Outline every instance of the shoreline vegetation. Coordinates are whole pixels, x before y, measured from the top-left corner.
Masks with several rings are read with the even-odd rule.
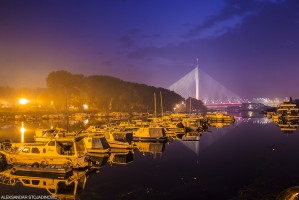
[[[71,111],[82,112],[86,111],[93,112],[143,112],[152,113],[156,110],[157,113],[162,111],[160,99],[163,99],[163,110],[171,112],[178,103],[184,102],[188,103],[190,99],[186,100],[181,96],[173,91],[163,88],[150,86],[143,84],[128,82],[114,77],[99,75],[85,76],[81,74],[73,74],[67,71],[60,70],[49,73],[46,79],[47,88],[40,88],[32,89],[28,88],[16,89],[8,87],[0,87],[1,95],[1,102],[0,113],[18,113],[44,112],[61,113],[67,110]],[[192,109],[205,111],[206,108],[201,101],[191,98]],[[21,97],[28,99],[28,105],[20,105],[18,101]],[[185,109],[188,110],[188,104]],[[155,106],[155,100],[157,105]]]

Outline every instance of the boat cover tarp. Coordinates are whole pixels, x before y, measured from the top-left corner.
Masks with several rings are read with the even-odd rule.
[[[130,142],[129,143],[133,141],[133,133],[128,133],[117,132],[113,133],[113,136],[116,141],[126,142]]]
[[[92,149],[105,149],[109,148],[109,145],[106,139],[107,138],[102,137],[100,138],[92,138]]]
[[[164,133],[162,128],[150,128],[149,131],[149,136],[152,137],[156,138],[165,137],[165,133]]]

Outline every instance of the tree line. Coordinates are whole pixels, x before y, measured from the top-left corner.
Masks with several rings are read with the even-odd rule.
[[[135,83],[124,81],[114,77],[99,75],[86,76],[79,74],[73,74],[67,71],[61,70],[59,71],[51,72],[46,79],[46,82],[50,93],[55,102],[56,106],[63,108],[67,102],[73,106],[79,108],[84,104],[88,105],[90,109],[94,109],[102,111],[121,111],[132,112],[136,111],[141,112],[153,112],[155,104],[154,101],[154,94],[156,94],[157,103],[156,104],[157,112],[161,110],[160,95],[162,95],[163,111],[172,111],[173,107],[179,102],[184,101],[184,98],[174,92],[164,88],[159,88],[142,84]]]
[[[173,111],[176,106],[186,100],[174,91],[159,87],[159,88],[142,84],[135,83],[124,81],[115,77],[100,75],[85,76],[81,74],[73,74],[70,72],[63,70],[58,71],[50,72],[46,78],[47,88],[38,88],[34,89],[30,88],[26,88],[16,89],[8,87],[0,87],[0,100],[4,103],[3,99],[16,106],[20,106],[18,103],[18,99],[22,97],[27,97],[31,100],[31,107],[34,101],[37,106],[42,104],[45,109],[49,108],[59,111],[65,111],[67,106],[75,109],[76,110],[83,110],[83,104],[88,105],[89,110],[94,110],[106,112],[113,112],[117,111],[124,112],[148,112],[153,113],[155,109],[155,101],[154,96],[156,96],[156,109],[157,113],[161,113],[163,106],[163,111]],[[202,102],[192,98],[191,101],[189,97],[184,105],[185,105],[186,109],[175,110],[178,112],[189,112],[190,108],[189,102],[192,104],[192,109],[199,109],[203,111],[206,109]],[[162,100],[162,108],[161,105],[161,98]]]

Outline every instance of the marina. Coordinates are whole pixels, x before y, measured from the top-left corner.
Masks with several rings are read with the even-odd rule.
[[[206,131],[192,132],[186,132],[179,137],[168,136],[166,141],[154,141],[150,140],[144,141],[133,141],[134,148],[111,148],[105,152],[88,152],[89,166],[76,169],[70,166],[61,167],[61,163],[40,167],[36,167],[32,161],[27,161],[31,165],[15,162],[5,166],[1,164],[0,181],[1,179],[0,190],[10,194],[35,194],[56,196],[61,199],[66,195],[71,198],[89,199],[100,195],[102,199],[126,198],[135,199],[145,198],[156,199],[191,198],[200,197],[204,199],[250,197],[257,194],[249,192],[253,189],[258,189],[260,197],[280,195],[286,188],[296,185],[295,176],[291,175],[294,171],[292,167],[283,174],[285,181],[279,182],[280,178],[272,175],[278,170],[282,170],[285,165],[270,165],[277,160],[282,159],[282,155],[275,153],[282,151],[296,155],[295,151],[289,152],[289,148],[294,148],[297,144],[295,140],[289,141],[284,145],[279,144],[288,137],[299,137],[297,130],[292,130],[292,135],[286,136],[283,130],[279,128],[279,124],[260,115],[260,118],[237,118],[233,123],[223,122],[211,122]],[[40,122],[31,122],[28,127],[32,126],[32,131],[25,134],[25,145],[36,135],[36,130],[47,130],[36,127]],[[15,136],[20,136],[16,124],[0,130],[2,136],[14,132]],[[18,144],[20,137],[12,137],[14,141],[10,147],[18,146],[24,148]],[[61,137],[51,137],[51,141],[70,140],[63,136]],[[279,184],[279,189],[267,185],[267,180]],[[253,166],[260,162],[266,164],[263,168],[258,169]],[[261,137],[265,138],[257,144],[253,137]],[[237,184],[224,187],[228,178],[232,180],[231,184]],[[260,171],[268,170],[268,175],[261,177]],[[35,144],[42,147],[48,144],[43,141]],[[266,191],[260,190],[260,184],[266,184]],[[64,193],[62,188],[68,188],[68,194]],[[255,145],[258,149],[251,149],[250,145]],[[262,178],[262,182],[250,182]],[[8,141],[3,141],[3,144],[10,146]],[[235,154],[236,148],[242,152]],[[286,163],[295,161],[284,159]],[[58,177],[57,181],[50,177]],[[44,182],[42,186],[37,180]],[[127,183],[128,179],[135,181]],[[261,155],[263,159],[259,157],[253,155]],[[4,156],[0,159],[4,162]],[[216,163],[223,163],[217,166]],[[78,169],[81,175],[77,174]],[[219,192],[215,192],[216,187]],[[112,193],[112,184],[114,189]],[[52,183],[49,185],[50,179]]]
[[[299,0],[258,0],[248,1],[226,0],[205,1],[191,0],[187,2],[170,0],[156,1],[121,0],[103,1],[66,0],[60,1],[42,0],[0,0],[0,149],[0,199],[122,200],[299,200],[299,94],[297,89],[299,68],[299,29],[298,22]]]

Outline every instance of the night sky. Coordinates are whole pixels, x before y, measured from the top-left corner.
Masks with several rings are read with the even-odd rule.
[[[67,0],[0,0],[0,86],[21,87],[46,87],[46,78],[49,73],[58,70],[66,70],[72,73],[87,75],[107,75],[117,77],[123,80],[151,85],[166,88],[194,68],[196,64],[196,58],[199,57],[199,67],[220,83],[238,95],[245,98],[260,97],[284,97],[288,96],[299,97],[299,0],[293,0],[211,0],[93,0],[83,1]]]

